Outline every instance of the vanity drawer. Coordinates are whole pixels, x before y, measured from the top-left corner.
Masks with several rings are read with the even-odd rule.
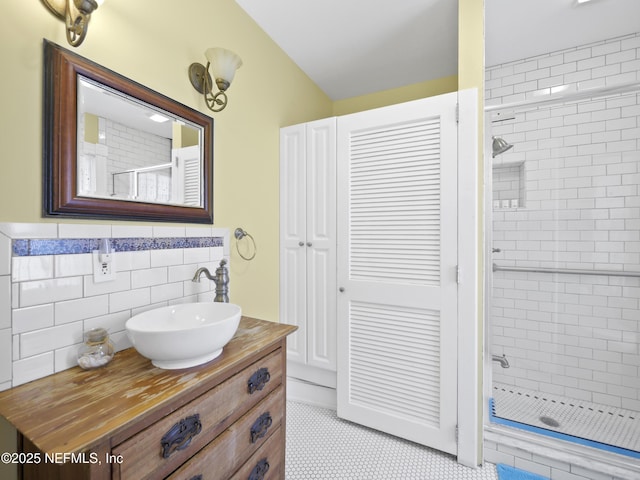
[[[113,468],[113,478],[123,480],[138,480],[165,476],[174,470],[228,427],[282,383],[282,370],[281,357],[282,353],[279,349],[233,376],[209,391],[148,427],[112,449],[113,455],[121,455],[123,462]]]
[[[245,415],[170,476],[166,480],[226,480],[257,451],[263,451],[262,447],[266,448],[271,440],[283,444],[284,440],[281,435],[284,410],[284,387],[279,387],[264,400]],[[255,480],[259,480],[264,477],[257,476]],[[255,462],[249,471],[256,467]],[[280,463],[273,458],[274,464]]]
[[[232,476],[230,480],[280,480],[284,478],[284,465],[285,455],[284,448],[285,444],[284,431],[284,427],[279,427],[257,452]]]

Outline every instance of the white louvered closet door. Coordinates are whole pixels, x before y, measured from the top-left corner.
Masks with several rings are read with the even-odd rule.
[[[202,192],[202,171],[200,157],[200,148],[197,144],[193,146],[178,148],[172,150],[173,165],[172,172],[172,202],[193,206],[201,206]]]
[[[338,416],[456,455],[457,381],[457,291],[456,274],[457,252],[457,129],[455,117],[457,94],[453,93],[338,118],[338,199],[338,303]]]

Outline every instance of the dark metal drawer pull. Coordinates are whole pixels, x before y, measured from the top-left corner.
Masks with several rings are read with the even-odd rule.
[[[270,374],[267,368],[261,368],[253,374],[248,381],[248,393],[253,394],[254,392],[262,390],[267,383],[269,382],[270,378]]]
[[[268,464],[267,458],[262,458],[256,465],[247,480],[263,480],[270,467],[269,462]]]
[[[201,432],[202,426],[199,418],[199,414],[195,414],[181,420],[172,427],[161,439],[162,453],[162,458],[167,458],[176,450],[182,450],[187,448],[193,438],[194,437]]]
[[[259,417],[250,429],[251,441],[252,444],[256,442],[259,439],[265,436],[269,427],[272,425],[273,421],[271,416],[269,412],[266,412]]]
[[[193,476],[190,480],[203,480],[203,476],[202,474],[198,474],[200,475]]]

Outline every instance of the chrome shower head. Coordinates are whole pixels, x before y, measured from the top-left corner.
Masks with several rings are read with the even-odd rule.
[[[494,135],[492,144],[493,158],[497,157],[496,156],[505,152],[513,147],[513,145],[508,143],[500,137],[495,137]]]

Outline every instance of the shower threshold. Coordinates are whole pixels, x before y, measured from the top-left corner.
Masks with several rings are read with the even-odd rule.
[[[636,458],[640,458],[640,412],[622,409],[539,392],[504,384],[494,383],[493,396],[490,400],[490,422],[513,427]]]

